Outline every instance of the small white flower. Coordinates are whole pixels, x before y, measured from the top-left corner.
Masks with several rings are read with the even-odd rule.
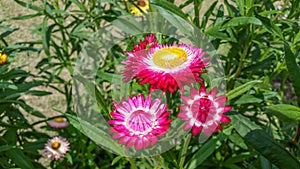
[[[52,160],[58,160],[63,157],[64,157],[67,152],[68,152],[70,148],[69,147],[69,143],[66,138],[65,138],[58,136],[57,137],[53,137],[53,138],[48,140],[48,141],[45,145],[44,152],[46,157]]]

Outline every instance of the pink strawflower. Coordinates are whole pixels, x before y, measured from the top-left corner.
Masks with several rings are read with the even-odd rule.
[[[139,79],[139,84],[145,84],[147,83],[151,85],[150,92],[156,89],[160,89],[164,92],[169,91],[173,93],[174,92],[179,89],[183,90],[184,85],[189,85],[195,82],[202,82],[200,75],[205,72],[205,68],[209,65],[209,58],[204,58],[206,53],[200,48],[190,46],[183,44],[163,45],[155,44],[150,47],[147,51],[127,52],[128,58],[124,63],[125,65],[125,69],[121,74],[125,76],[123,80],[127,82],[134,78]]]
[[[162,136],[168,131],[170,124],[172,120],[168,119],[170,112],[166,112],[167,105],[161,104],[161,99],[156,99],[153,101],[151,101],[151,94],[145,100],[143,95],[140,94],[136,97],[128,97],[128,101],[122,101],[120,104],[114,103],[114,111],[110,113],[114,120],[109,120],[108,123],[114,125],[110,131],[116,133],[113,137],[115,139],[119,139],[118,143],[121,144],[126,145],[126,149],[134,146],[136,150],[142,149],[146,149],[149,145],[153,147],[158,140],[157,136]]]
[[[154,45],[158,43],[155,36],[152,34],[145,36],[143,42],[141,39],[140,42],[138,45],[134,45],[134,50],[130,52],[125,52],[130,55],[130,53],[139,51],[143,50],[142,51],[147,49],[147,47],[151,47],[149,46]]]
[[[69,151],[70,147],[69,148],[69,143],[66,138],[58,136],[59,137],[53,137],[53,138],[48,140],[48,141],[45,145],[44,152],[46,157],[52,160],[58,160],[63,157],[64,157],[67,152]]]
[[[67,127],[69,124],[68,120],[65,118],[61,117],[57,117],[53,119],[49,121],[48,120],[48,125],[53,128],[57,129],[61,129]]]
[[[182,120],[188,121],[187,122],[184,127],[184,131],[192,128],[192,134],[195,136],[199,134],[203,130],[206,135],[209,136],[214,132],[222,129],[220,122],[227,122],[225,123],[232,121],[228,117],[223,114],[231,109],[230,105],[229,107],[224,105],[227,99],[225,95],[220,96],[216,98],[217,87],[213,88],[209,93],[206,93],[206,89],[204,85],[201,85],[199,93],[195,88],[191,88],[190,92],[191,96],[190,97],[182,95],[181,94],[181,98],[185,105],[178,107],[181,109],[181,113],[178,114],[178,117]]]

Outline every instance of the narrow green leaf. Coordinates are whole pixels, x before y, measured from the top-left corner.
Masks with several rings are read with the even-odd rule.
[[[74,79],[77,80],[83,84],[86,90],[90,95],[96,99],[98,105],[104,113],[104,115],[106,115],[110,113],[109,109],[104,97],[101,93],[96,87],[93,83],[80,76],[74,76]]]
[[[257,14],[255,16],[261,21],[263,26],[266,30],[267,31],[273,35],[275,35],[282,39],[284,39],[283,36],[283,35],[279,27],[274,24],[269,18],[261,16]]]
[[[23,169],[33,169],[34,167],[30,160],[27,156],[25,156],[22,150],[18,149],[11,149],[11,150],[6,152],[7,155],[13,162],[14,163],[19,167],[21,167]]]
[[[42,24],[42,36],[43,48],[45,53],[49,58],[50,56],[50,44],[49,46],[50,37],[49,33],[51,34],[50,30],[49,32],[48,22],[48,18],[46,17],[45,17]]]
[[[263,100],[252,95],[248,94],[245,94],[241,96],[238,100],[233,103],[236,104],[244,104],[255,103],[259,103],[263,101]]]
[[[285,56],[286,64],[288,69],[289,75],[292,81],[293,86],[296,94],[298,98],[298,103],[300,103],[300,71],[299,67],[296,62],[296,58],[298,57],[299,53],[296,54],[296,57],[292,52],[288,44],[286,42],[284,45],[285,52]]]
[[[150,0],[150,3],[160,11],[161,13],[166,12],[166,10],[176,15],[177,16],[181,17],[181,18],[186,20],[187,19],[187,15],[178,7],[172,3],[167,1],[161,0]]]
[[[14,32],[20,29],[18,28],[13,28],[15,29],[8,30],[5,32],[1,34],[0,33],[0,38],[4,38],[8,36]]]
[[[244,84],[228,92],[227,95],[228,100],[231,100],[235,98],[248,91],[257,84],[261,83],[263,81],[257,80],[253,80],[255,81],[251,81]]]
[[[0,147],[0,152],[7,151],[13,148],[13,146],[9,145],[3,145],[1,146]]]
[[[280,119],[284,121],[289,121],[293,120],[300,121],[300,108],[297,107],[292,105],[284,104],[279,104],[275,105],[267,106],[266,108],[269,113],[273,114],[279,118]]]
[[[262,22],[258,19],[254,17],[237,17],[230,19],[228,22],[223,25],[223,28],[233,27],[238,26],[242,26],[247,24],[262,25]]]
[[[227,114],[231,120],[231,123],[232,125],[239,134],[243,137],[248,133],[253,130],[258,129],[260,129],[260,127],[251,121],[246,117],[245,117],[240,114],[231,114],[229,113]]]
[[[120,145],[114,140],[111,137],[107,132],[109,131],[107,130],[106,132],[81,119],[80,118],[69,114],[65,114],[68,119],[73,126],[96,143],[97,144],[105,147],[121,155],[124,155],[124,153]]]
[[[201,25],[201,28],[205,29],[207,25],[207,23],[213,12],[213,11],[215,8],[218,2],[217,1],[215,2],[208,8],[203,17]]]
[[[11,83],[7,82],[0,82],[0,88],[9,89],[16,90],[19,88],[17,86]]]
[[[220,137],[215,137],[210,139],[196,152],[186,164],[184,168],[192,169],[196,168],[200,165],[213,153],[217,146],[217,142],[223,139]]]
[[[244,0],[239,0],[235,1],[237,6],[239,10],[241,15],[245,16],[246,15],[245,8],[245,4]]]
[[[112,165],[116,164],[119,160],[123,158],[122,156],[119,156],[115,157],[112,161],[111,165]]]
[[[113,25],[117,27],[122,28],[122,31],[128,34],[133,34],[133,35],[137,34],[141,34],[143,31],[143,30],[139,22],[137,22],[133,16],[129,15],[121,17],[120,17],[112,22],[111,21],[112,25]]]
[[[29,90],[31,91],[27,91],[26,94],[36,96],[44,96],[52,94],[51,92],[42,91],[34,90]]]
[[[271,137],[265,132],[262,130],[256,130],[249,132],[245,137],[246,142],[253,147],[268,160],[279,168],[286,169],[293,169],[300,168],[300,164],[298,160],[287,151],[283,146],[278,143]]]
[[[32,5],[32,1],[33,2],[32,0],[30,4],[28,0],[27,3],[20,0],[15,0],[15,2],[24,7],[27,8],[37,11],[43,11],[42,8],[38,7],[34,5]]]
[[[43,15],[43,13],[41,12],[39,12],[35,14],[31,14],[19,16],[11,18],[13,20],[22,20],[31,19],[35,17],[37,17]]]

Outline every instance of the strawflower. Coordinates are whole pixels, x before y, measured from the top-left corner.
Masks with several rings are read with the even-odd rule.
[[[145,149],[149,146],[154,146],[158,140],[157,136],[162,136],[168,131],[170,124],[172,120],[168,119],[169,112],[166,111],[168,105],[161,104],[161,99],[151,100],[151,95],[148,95],[146,99],[144,99],[144,95],[138,94],[138,96],[128,97],[128,101],[122,101],[120,104],[114,103],[114,111],[110,113],[114,119],[107,122],[113,126],[110,131],[111,132],[115,133],[113,137],[115,139],[119,139],[118,143],[121,144],[126,145],[126,148],[134,147],[136,150]]]
[[[122,63],[125,64],[125,70],[121,73],[124,77],[123,81],[127,82],[135,78],[139,79],[139,84],[145,84],[147,83],[151,85],[150,92],[156,89],[160,89],[164,92],[168,91],[172,93],[179,89],[183,90],[184,85],[189,85],[195,82],[202,82],[202,79],[200,78],[200,74],[205,73],[205,69],[209,63],[209,58],[203,58],[207,54],[200,48],[199,48],[183,44],[162,45],[155,43],[146,50],[140,50],[136,52],[127,52],[128,59]]]
[[[182,101],[183,99],[184,105],[180,106],[181,111],[177,116],[182,120],[187,121],[184,127],[184,131],[192,128],[192,134],[195,136],[199,134],[203,130],[206,135],[209,136],[215,131],[223,129],[219,122],[223,122],[227,123],[231,121],[228,117],[223,114],[231,109],[230,105],[229,107],[224,105],[227,99],[225,95],[222,95],[216,98],[217,87],[213,88],[208,94],[204,85],[201,85],[199,92],[195,88],[191,88],[190,93],[191,97],[182,95],[181,96]]]
[[[2,65],[7,64],[8,56],[7,54],[4,54],[0,52],[0,65]]]
[[[69,124],[68,120],[65,118],[61,117],[57,117],[53,119],[49,121],[48,120],[48,125],[53,128],[57,129],[61,129],[67,127]]]
[[[147,0],[138,0],[137,2],[133,2],[139,7],[138,9],[135,5],[131,4],[129,8],[131,14],[133,14],[138,16],[142,16],[143,13],[147,13],[147,12],[149,9],[149,1]]]
[[[44,152],[46,157],[52,160],[58,160],[65,156],[65,155],[69,150],[69,143],[66,138],[64,138],[59,136],[57,137],[53,137],[53,138],[48,140],[48,141],[45,145]]]

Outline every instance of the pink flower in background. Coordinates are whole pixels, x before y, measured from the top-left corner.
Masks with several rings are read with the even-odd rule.
[[[202,82],[202,79],[200,78],[200,74],[204,73],[205,68],[209,65],[209,58],[204,58],[205,54],[202,49],[187,45],[183,44],[175,45],[161,45],[157,44],[152,46],[145,52],[137,51],[139,52],[128,52],[128,59],[124,62],[125,66],[125,70],[121,73],[126,77],[123,80],[127,82],[136,77],[141,85],[147,83],[151,85],[150,92],[156,89],[160,89],[164,92],[168,91],[170,92],[174,92],[179,89],[183,89],[184,85],[189,85],[195,82]]]
[[[110,131],[116,134],[112,137],[115,139],[119,139],[118,143],[121,144],[126,145],[126,149],[134,146],[136,150],[145,149],[149,146],[154,146],[158,140],[157,136],[162,136],[168,131],[170,124],[172,120],[168,119],[170,112],[166,112],[167,105],[161,104],[161,99],[156,99],[151,102],[151,94],[145,100],[143,95],[140,94],[136,97],[128,97],[128,101],[122,101],[120,104],[114,103],[114,111],[110,113],[114,120],[109,120],[108,123],[114,125]]]
[[[201,85],[199,93],[195,88],[191,88],[190,93],[190,97],[182,95],[181,94],[181,98],[185,105],[178,107],[181,109],[181,113],[178,114],[178,117],[182,120],[187,121],[185,127],[184,125],[184,130],[188,130],[188,129],[192,128],[192,134],[195,136],[199,134],[203,130],[206,135],[209,136],[214,132],[222,129],[220,122],[229,122],[231,121],[228,117],[223,114],[231,109],[230,105],[229,107],[224,105],[227,99],[225,95],[220,96],[216,98],[217,87],[213,88],[208,94],[204,85]]]
[[[68,152],[70,148],[69,147],[69,143],[66,138],[64,138],[59,136],[57,137],[53,137],[53,138],[48,140],[48,141],[45,145],[44,152],[47,158],[51,159],[52,160],[58,160],[63,157],[64,157],[67,152]]]
[[[68,120],[65,118],[61,117],[57,117],[53,119],[49,121],[48,120],[48,125],[53,128],[57,129],[61,129],[67,127],[69,124]]]

